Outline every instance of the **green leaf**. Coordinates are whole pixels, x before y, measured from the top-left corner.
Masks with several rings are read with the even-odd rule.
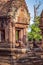
[[[39,23],[40,17],[36,17],[34,20],[35,22],[31,25],[30,26],[31,30],[28,34],[28,40],[31,40],[29,39],[33,40],[34,39],[38,41],[41,39],[42,39],[42,35],[40,34],[41,30],[39,27]]]

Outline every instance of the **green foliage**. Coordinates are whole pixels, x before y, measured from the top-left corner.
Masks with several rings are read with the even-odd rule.
[[[28,34],[28,40],[33,40],[34,39],[38,41],[42,39],[42,36],[40,32],[41,32],[40,28],[39,27],[39,21],[40,17],[36,17],[34,20],[34,24],[30,25],[31,30]]]

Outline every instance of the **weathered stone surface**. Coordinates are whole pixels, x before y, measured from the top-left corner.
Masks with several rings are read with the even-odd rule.
[[[15,60],[21,56],[21,58],[23,54],[18,53],[18,51],[16,54],[15,49],[16,46],[17,48],[17,45],[20,45],[17,49],[25,48],[27,46],[26,41],[27,30],[30,19],[30,15],[27,8],[25,1],[26,0],[0,0],[0,23],[1,21],[0,25],[0,29],[1,33],[3,32],[1,30],[4,30],[6,32],[2,35],[4,36],[5,36],[4,42],[3,40],[1,40],[0,47],[0,65],[16,65],[15,61],[16,62]],[[16,42],[16,31],[19,31],[19,39],[17,41],[19,42]],[[22,49],[22,52],[20,53],[25,53],[27,51]],[[0,38],[3,36],[0,34],[1,37]],[[4,34],[5,34],[6,35],[4,35]],[[25,52],[23,52],[23,51],[24,51]],[[19,54],[20,54],[20,55],[19,56]],[[18,65],[18,64],[17,63],[17,65]]]

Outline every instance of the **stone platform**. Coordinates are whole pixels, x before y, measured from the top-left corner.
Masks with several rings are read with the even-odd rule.
[[[3,50],[5,49],[1,50],[0,51],[0,65],[43,65],[43,60],[39,54],[39,57],[36,53],[38,52],[35,53],[31,50],[27,50],[29,51],[25,53],[21,53],[20,49],[19,51],[16,49],[11,50],[13,51],[9,50],[11,51],[7,50]],[[17,51],[18,51],[18,52],[17,53]]]

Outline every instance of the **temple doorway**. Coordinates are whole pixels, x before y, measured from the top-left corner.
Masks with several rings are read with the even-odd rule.
[[[23,42],[24,30],[23,28],[16,28],[15,34],[16,33],[15,37],[16,41],[16,47],[20,47],[21,48]]]

